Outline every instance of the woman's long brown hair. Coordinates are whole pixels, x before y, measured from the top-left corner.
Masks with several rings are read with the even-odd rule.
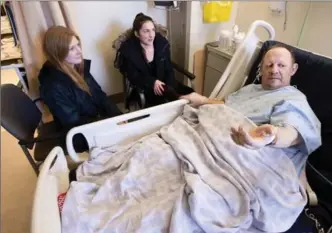
[[[84,79],[84,63],[83,58],[81,63],[73,66],[69,64],[65,61],[69,51],[70,44],[74,36],[80,42],[78,35],[68,28],[61,26],[54,26],[49,28],[45,34],[43,44],[43,49],[46,56],[49,61],[57,68],[69,76],[72,80],[77,86],[91,95],[89,87]]]

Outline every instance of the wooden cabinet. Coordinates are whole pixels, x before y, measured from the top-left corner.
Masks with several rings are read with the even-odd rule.
[[[230,61],[232,57],[233,53],[232,53],[228,51],[224,51],[213,45],[217,43],[210,43],[206,45],[207,58],[206,62],[204,80],[203,91],[203,95],[205,96],[209,96],[213,90],[222,75]]]

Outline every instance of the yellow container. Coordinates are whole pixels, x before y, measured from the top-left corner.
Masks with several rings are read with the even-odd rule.
[[[206,23],[215,23],[228,21],[230,18],[232,7],[233,2],[231,1],[209,1],[203,5],[203,22]]]

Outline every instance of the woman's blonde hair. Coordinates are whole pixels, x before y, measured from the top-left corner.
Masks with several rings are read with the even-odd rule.
[[[43,42],[43,49],[48,61],[52,63],[56,67],[63,72],[68,75],[77,86],[91,95],[89,87],[84,79],[84,63],[83,58],[81,64],[74,65],[74,68],[68,63],[65,60],[69,52],[70,44],[74,36],[80,43],[80,39],[77,34],[70,29],[62,26],[54,26],[49,28],[45,34]]]

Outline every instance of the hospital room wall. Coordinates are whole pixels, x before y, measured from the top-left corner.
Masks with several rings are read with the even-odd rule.
[[[307,21],[305,25],[301,39],[299,45],[301,47],[327,56],[332,57],[332,2],[314,2],[311,6],[310,12],[309,12]]]
[[[189,44],[188,59],[186,59],[188,62],[188,69],[191,73],[193,70],[193,63],[194,55],[198,50],[203,49],[206,43],[212,42],[218,40],[221,29],[231,29],[234,24],[237,14],[238,2],[233,2],[232,11],[229,21],[222,23],[211,23],[213,24],[203,22],[202,11],[202,7],[205,2],[195,1],[191,1],[188,10],[189,24],[190,22],[189,33]]]
[[[241,30],[247,31],[251,23],[255,20],[259,19],[264,20],[272,24],[276,31],[276,40],[278,40],[293,45],[309,50],[329,56],[332,56],[332,42],[331,44],[332,32],[330,29],[332,26],[332,2],[312,2],[310,7],[310,2],[288,2],[287,7],[287,22],[285,31],[284,29],[284,15],[279,16],[277,15],[273,15],[269,8],[269,2],[239,2],[236,20],[235,21],[239,26]],[[259,35],[264,39],[268,37],[263,31],[259,31]],[[308,10],[308,16],[305,23],[305,18]],[[301,32],[303,24],[304,25],[302,33]]]
[[[112,48],[112,42],[122,32],[132,26],[132,23],[136,14],[140,12],[147,14],[153,17],[156,22],[166,26],[167,20],[167,14],[166,10],[153,8],[152,2],[142,1],[100,1],[96,2],[92,1],[66,1],[65,3],[67,6],[75,27],[82,41],[84,57],[92,60],[91,71],[92,74],[101,86],[104,91],[109,95],[120,93],[123,91],[122,87],[122,77],[118,71],[114,68],[113,64],[115,56],[115,52]]]

